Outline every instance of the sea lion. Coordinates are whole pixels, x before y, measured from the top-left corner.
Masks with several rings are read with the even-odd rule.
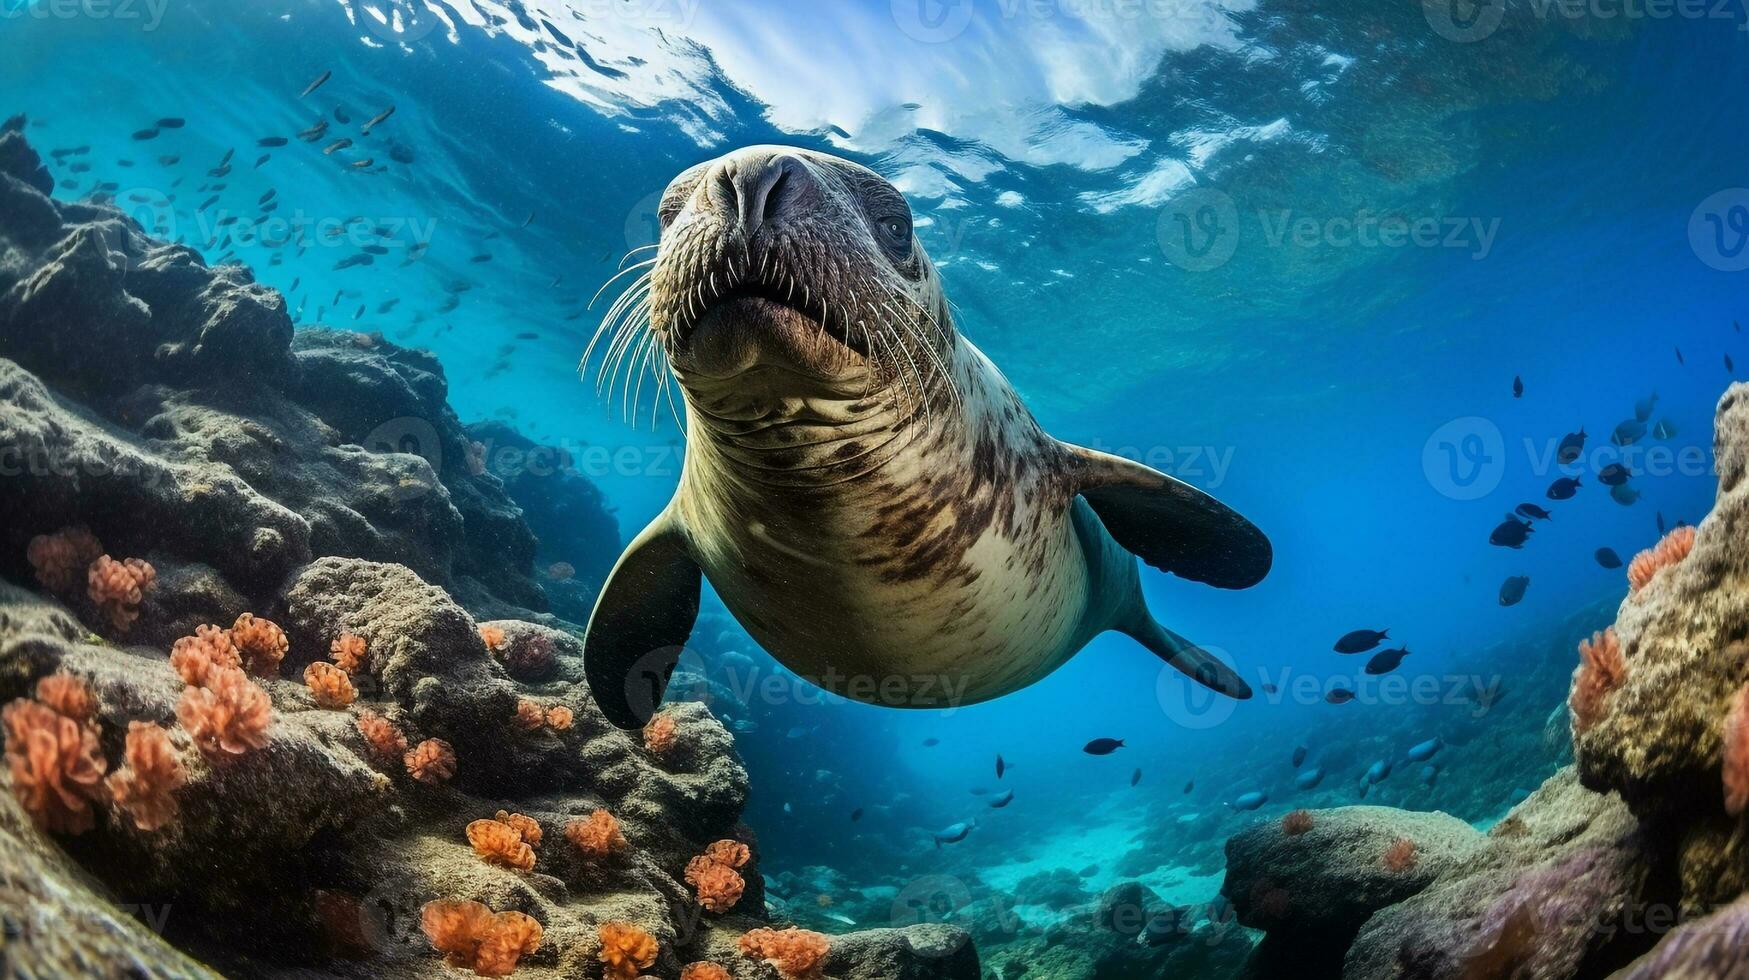
[[[849,699],[899,707],[941,707],[979,702],[1013,692],[1050,674],[1100,632],[1118,629],[1202,684],[1237,699],[1252,691],[1231,668],[1153,620],[1143,601],[1136,556],[1164,571],[1221,588],[1247,588],[1264,578],[1273,560],[1270,542],[1254,525],[1207,494],[1136,462],[1057,441],[1044,432],[994,365],[958,332],[938,273],[914,234],[911,210],[900,192],[870,169],[829,155],[769,145],[741,150],[680,173],[660,198],[660,241],[601,325],[607,386],[652,364],[660,387],[679,382],[688,432],[680,485],[666,509],[627,546],[599,595],[585,639],[586,677],[608,720],[625,729],[642,726],[654,711],[694,624],[703,576],[754,640],[795,673]]]

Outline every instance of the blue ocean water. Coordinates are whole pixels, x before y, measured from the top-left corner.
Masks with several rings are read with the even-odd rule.
[[[968,336],[993,358],[1053,435],[1140,459],[1217,494],[1259,524],[1275,542],[1275,571],[1255,590],[1226,594],[1145,571],[1148,601],[1165,624],[1226,655],[1263,693],[1244,705],[1205,698],[1128,639],[1107,635],[1035,687],[990,704],[905,714],[816,696],[726,624],[699,639],[703,659],[740,693],[738,742],[756,791],[746,820],[763,837],[768,877],[827,864],[851,887],[935,869],[1003,885],[1040,870],[1097,866],[1093,886],[1140,875],[1189,902],[1214,894],[1224,833],[1300,804],[1286,758],[1301,743],[1331,772],[1318,803],[1347,801],[1368,763],[1438,734],[1450,743],[1433,787],[1401,774],[1368,798],[1488,822],[1555,766],[1538,739],[1586,612],[1621,597],[1625,577],[1592,559],[1605,546],[1626,558],[1710,505],[1712,405],[1748,355],[1744,269],[1749,266],[1749,39],[1741,7],[1485,4],[1472,41],[1438,3],[1213,2],[1174,5],[845,2],[808,9],[757,0],[630,0],[625,3],[366,0],[142,0],[104,5],[11,0],[0,23],[0,80],[39,149],[90,147],[53,160],[60,198],[111,195],[151,229],[252,269],[286,296],[300,323],[371,332],[439,355],[463,419],[502,419],[534,439],[571,448],[606,495],[628,540],[670,497],[684,434],[647,392],[633,423],[576,365],[607,304],[589,302],[630,250],[655,241],[655,198],[675,173],[740,146],[775,141],[841,154],[882,172],[907,194]],[[1327,704],[1329,688],[1356,686],[1359,661],[1332,653],[1334,638],[1357,627],[1385,628],[1412,652],[1402,675],[1440,693],[1395,694],[1362,684],[1355,704]],[[1624,452],[1609,436],[1654,394],[1645,435],[1627,451],[1637,502],[1614,500],[1594,475]],[[1522,551],[1489,545],[1489,531],[1526,500],[1554,511]],[[1584,427],[1589,451],[1570,473],[1550,461],[1560,436]],[[1531,577],[1523,602],[1503,608],[1497,593],[1508,575]],[[967,840],[938,850],[930,832],[975,818]],[[1255,789],[1272,797],[1261,811],[1233,814],[1221,805]],[[1462,691],[1499,681],[1504,699],[1483,711]],[[1550,503],[1549,483],[1582,472],[1578,496]],[[1082,753],[1097,736],[1126,741],[1111,757]],[[1171,848],[1173,822],[1213,828]],[[395,113],[364,135],[359,125],[392,105]],[[245,234],[270,199],[276,217]]]

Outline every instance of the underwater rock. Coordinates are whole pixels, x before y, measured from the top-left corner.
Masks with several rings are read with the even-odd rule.
[[[1335,977],[1341,974],[1342,959],[1359,928],[1378,910],[1400,902],[1427,887],[1443,873],[1468,861],[1483,836],[1468,824],[1443,813],[1423,813],[1366,806],[1313,811],[1311,829],[1291,837],[1279,821],[1261,821],[1227,841],[1227,874],[1220,893],[1232,902],[1240,923],[1267,933],[1246,967],[1247,977]],[[1413,862],[1395,870],[1385,860],[1395,844],[1405,840],[1413,843]]]
[[[1653,857],[1654,843],[1619,798],[1585,790],[1570,767],[1558,774],[1501,820],[1461,862],[1449,866],[1421,892],[1372,916],[1361,929],[1347,956],[1343,977],[1381,980],[1406,976],[1457,979],[1486,976],[1590,976],[1599,963],[1623,963],[1654,938],[1634,926],[1634,917],[1660,907],[1663,872]]]
[[[1749,851],[1730,844],[1744,824],[1726,812],[1722,772],[1725,724],[1733,698],[1749,679],[1749,592],[1740,585],[1749,571],[1749,387],[1739,383],[1728,390],[1718,405],[1715,435],[1719,488],[1713,510],[1693,533],[1693,545],[1686,557],[1657,569],[1621,603],[1614,628],[1625,668],[1618,688],[1608,695],[1595,722],[1573,736],[1578,773],[1585,785],[1599,791],[1617,791],[1639,817],[1668,824],[1679,849],[1683,912],[1692,915],[1735,899],[1749,884]]]
[[[1614,975],[1614,980],[1661,980],[1674,977],[1683,980],[1735,980],[1743,976],[1745,951],[1749,946],[1749,897],[1745,897],[1710,915],[1686,923],[1676,928],[1658,944],[1655,950]]]

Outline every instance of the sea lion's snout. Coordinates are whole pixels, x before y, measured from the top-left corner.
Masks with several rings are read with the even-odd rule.
[[[782,234],[782,228],[820,203],[821,187],[807,165],[792,152],[774,148],[755,147],[728,156],[714,163],[701,183],[708,206],[717,210],[724,233],[740,235],[749,250],[757,250],[761,234]]]

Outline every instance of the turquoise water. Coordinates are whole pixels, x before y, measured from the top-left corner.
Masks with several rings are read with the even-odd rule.
[[[162,0],[110,7],[11,0],[0,23],[0,80],[39,149],[91,148],[52,163],[62,199],[108,193],[164,235],[250,266],[312,324],[371,332],[439,355],[464,420],[503,419],[534,439],[576,450],[631,537],[670,497],[683,433],[646,395],[635,426],[577,375],[577,362],[606,305],[589,303],[629,250],[653,242],[655,195],[682,169],[748,143],[784,142],[839,154],[876,168],[907,194],[967,336],[990,355],[1056,437],[1138,457],[1215,493],[1259,523],[1276,545],[1273,575],[1250,592],[1221,593],[1145,571],[1148,600],[1165,624],[1229,656],[1264,694],[1244,705],[1205,701],[1126,638],[1104,637],[1043,683],[994,704],[901,714],[817,697],[718,618],[699,644],[707,663],[738,650],[739,678],[780,678],[733,712],[756,792],[747,820],[765,838],[766,874],[831,864],[858,888],[892,870],[972,869],[999,888],[1034,871],[1098,865],[1094,886],[1138,876],[1182,901],[1207,899],[1218,885],[1218,840],[1249,818],[1354,799],[1367,764],[1437,734],[1449,741],[1433,787],[1402,771],[1368,798],[1489,821],[1556,764],[1537,736],[1559,699],[1582,612],[1623,593],[1624,577],[1591,559],[1605,545],[1626,558],[1710,503],[1710,418],[1733,359],[1746,366],[1743,235],[1749,234],[1749,39],[1740,7],[1672,17],[1514,3],[1492,34],[1466,42],[1435,3],[1080,5],[841,3],[812,8],[739,0],[606,3]],[[1360,665],[1330,652],[1338,635],[1383,626],[1414,652],[1402,676],[1432,680],[1439,696],[1364,695],[1339,707],[1322,698]],[[1614,460],[1608,434],[1654,392],[1669,459],[1634,456],[1636,503],[1613,501],[1591,474]],[[1579,496],[1550,504],[1553,440],[1583,425],[1591,437]],[[1522,552],[1488,545],[1488,533],[1523,500],[1557,512]],[[1294,794],[1286,756],[1301,743],[1331,772],[1318,794]],[[1448,692],[1499,680],[1507,697],[1490,713]],[[929,832],[976,817],[973,834],[938,853]],[[1507,575],[1531,576],[1524,602],[1503,609],[1497,593]],[[1219,805],[1255,789],[1272,796],[1256,814],[1230,814]],[[271,190],[279,206],[258,235],[243,235]],[[1081,752],[1095,736],[1127,740],[1112,758]],[[970,791],[1010,789],[1016,801],[1000,811]],[[359,126],[391,105],[396,111],[365,137]],[[366,244],[381,249],[369,265],[346,265]],[[322,118],[329,130],[312,143],[296,136]],[[134,138],[170,116],[186,125]],[[303,248],[273,235],[304,226]]]

